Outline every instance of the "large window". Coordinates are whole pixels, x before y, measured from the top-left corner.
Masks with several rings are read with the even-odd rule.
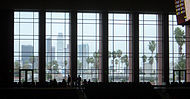
[[[140,82],[150,82],[153,84],[158,84],[158,80],[161,79],[162,79],[161,73],[162,61],[162,46],[162,35],[161,30],[162,32],[161,24],[161,20],[160,15],[156,14],[140,14],[139,17],[139,76]]]
[[[169,58],[170,74],[170,82],[176,81],[180,80],[178,78],[181,76],[181,80],[184,81],[185,79],[184,75],[185,73],[186,72],[182,71],[180,76],[179,73],[178,71],[175,72],[175,70],[179,70],[186,70],[186,38],[185,27],[180,26],[182,25],[177,25],[176,15],[169,15]]]
[[[25,81],[29,82],[34,81],[39,82],[39,49],[39,43],[44,43],[39,41],[39,13],[32,11],[15,11],[14,14],[14,82]],[[44,51],[46,55],[45,59],[46,63],[45,65],[46,77],[46,82],[55,79],[59,82],[63,79],[67,79],[67,75],[69,75],[71,70],[70,59],[70,37],[70,17],[69,12],[46,12],[45,22],[45,41],[46,47]],[[78,12],[77,15],[77,75],[81,75],[82,79],[101,82],[102,74],[102,55],[101,51],[102,47],[102,24],[101,13],[92,13]],[[132,54],[134,49],[132,49],[132,15],[128,13],[108,13],[108,36],[108,57],[109,55],[108,64],[108,74],[109,82],[132,82]],[[157,85],[162,83],[162,68],[166,68],[162,64],[163,35],[162,32],[162,16],[159,14],[139,14],[139,78],[140,82],[150,82]],[[189,76],[190,74],[187,70],[190,68],[186,63],[190,63],[189,58],[189,41],[190,34],[188,34],[190,28],[186,26],[177,25],[176,15],[169,15],[169,74],[170,82],[175,81],[185,81],[185,75]]]
[[[129,18],[129,14],[114,13],[110,13],[108,18],[109,30],[108,36],[109,38],[109,82],[125,82],[130,81],[133,79],[129,80],[131,78],[132,74],[131,54],[132,50],[132,35],[130,29],[131,31],[131,21]]]
[[[69,66],[70,60],[70,45],[69,40],[70,36],[69,31],[69,26],[70,22],[69,13],[65,12],[46,12],[46,81],[53,80],[51,79],[55,79],[59,82],[63,80],[61,79],[66,79],[67,75],[69,75],[70,71],[70,64]]]
[[[100,81],[101,76],[100,71],[101,73],[101,62],[100,64],[101,56],[100,48],[101,44],[101,39],[100,41],[101,36],[99,31],[100,21],[99,13],[78,13],[77,17],[78,19],[77,21],[78,25],[77,30],[78,28],[77,37],[78,40],[77,45],[78,53],[77,70],[77,75],[79,75],[83,78],[81,79],[85,79],[93,81]]]
[[[20,81],[22,81],[22,82],[26,80],[29,82],[33,81],[32,80],[32,76],[34,79],[34,81],[38,81],[38,70],[39,66],[38,58],[39,54],[38,53],[38,39],[39,31],[38,27],[39,25],[38,12],[20,12],[16,11],[15,13],[14,11],[14,82],[18,82],[19,80],[19,74],[20,76]],[[28,79],[25,79],[26,78]]]

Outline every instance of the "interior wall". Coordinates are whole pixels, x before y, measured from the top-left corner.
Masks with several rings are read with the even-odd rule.
[[[14,28],[13,30],[14,25],[14,21],[13,21],[14,19],[13,18],[14,14],[12,10],[0,10],[1,11],[0,18],[0,35],[1,33],[0,40],[1,41],[0,44],[1,45],[0,52],[1,52],[0,57],[1,57],[0,60],[0,87],[4,87],[8,86],[11,81],[12,83],[13,77],[13,47],[14,47],[13,42],[13,34]]]
[[[0,3],[0,8],[3,9],[43,9],[47,9],[66,10],[70,9],[85,10],[98,10],[123,11],[139,11],[156,12],[154,11],[161,12],[175,12],[174,0],[29,0],[6,0],[6,2],[2,3]]]

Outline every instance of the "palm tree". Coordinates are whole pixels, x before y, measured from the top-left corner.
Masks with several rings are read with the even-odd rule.
[[[26,61],[23,67],[23,69],[30,69],[30,66],[28,61]]]
[[[144,67],[147,59],[147,57],[148,56],[144,55],[141,57],[143,60],[143,67]],[[142,71],[144,74],[144,68],[143,71]]]
[[[93,58],[95,57],[90,57],[91,69],[91,73],[92,73],[93,67],[92,69],[93,65],[95,69],[97,68],[96,64],[98,64],[94,61],[97,60]],[[91,74],[91,78],[92,78],[92,74]],[[95,71],[96,71],[97,70],[95,70]]]
[[[153,54],[153,53],[156,47],[156,45],[155,41],[150,41],[149,44],[149,50],[151,51],[152,55],[149,59],[150,62],[148,62],[152,64],[151,65],[153,64],[153,59],[154,61]]]
[[[115,59],[115,63],[117,68],[117,64],[119,63],[119,60],[117,59]]]
[[[156,45],[155,41],[150,41],[149,44],[149,50],[150,50],[152,54],[153,55],[149,57],[149,63],[152,65],[154,61],[153,54],[154,51],[156,47]]]
[[[186,62],[185,56],[182,52],[183,45],[185,44],[185,34],[183,30],[181,28],[177,27],[176,27],[174,31],[175,37],[175,39],[177,43],[179,46],[178,50],[179,48],[179,55],[178,62],[175,66],[175,69],[180,70],[185,70]],[[182,78],[184,76],[182,72]],[[181,76],[179,74],[176,75]]]
[[[127,71],[129,63],[128,64],[129,60],[128,62],[128,57],[129,56],[125,55],[121,57],[121,62],[124,63],[125,63],[126,69],[126,73],[127,75]]]
[[[110,59],[112,56],[112,52],[109,51],[108,56]]]
[[[156,53],[155,57],[156,63],[156,68],[158,68],[158,56],[159,53]],[[157,69],[156,72],[157,73],[160,73],[158,72],[159,71],[159,68],[158,70],[157,72]],[[156,75],[156,79],[158,76],[159,75]]]
[[[177,70],[184,70],[186,65],[186,61],[185,56],[183,53],[175,67]]]
[[[154,61],[154,59],[151,55],[148,60],[149,60],[149,64],[151,64],[152,65]]]
[[[99,53],[98,52],[94,52],[93,55],[95,63],[94,65],[97,70],[99,63]],[[91,59],[92,61],[92,58]]]
[[[119,60],[120,62],[121,61],[122,51],[120,50],[121,49],[117,50],[116,54],[117,52],[117,56]],[[120,68],[120,63],[119,61],[119,65],[118,68]]]
[[[117,53],[116,51],[117,55],[116,53],[117,57],[120,58],[122,55],[122,51],[121,50],[117,50]]]
[[[20,65],[21,64],[17,61],[15,61],[14,64],[14,68],[15,70],[19,69]]]
[[[143,62],[144,63],[145,63],[147,59],[147,56],[145,55],[142,56]]]
[[[153,55],[153,53],[156,47],[156,45],[155,41],[150,41],[149,44],[149,49]]]
[[[58,64],[56,60],[53,60],[52,63],[53,71],[54,69],[56,73],[58,70]]]
[[[95,59],[92,57],[90,57],[90,63],[93,64],[95,63]],[[94,67],[96,68],[95,65]]]
[[[117,52],[115,51],[112,52],[113,59],[115,59],[117,56]]]
[[[122,67],[123,65],[123,64],[125,61],[124,56],[122,56],[121,59]]]
[[[129,64],[128,61],[128,57],[129,56],[125,55],[121,57],[121,62],[125,63],[126,67],[127,69]]]
[[[14,76],[18,77],[19,75],[20,63],[17,61],[15,61],[14,64],[14,70],[16,75]]]
[[[176,27],[174,31],[175,37],[175,39],[177,43],[179,46],[179,52],[181,56],[182,53],[182,47],[185,42],[185,36],[184,32],[181,28],[177,27]]]
[[[115,60],[117,57],[117,53],[118,52],[114,51],[112,53],[113,60],[112,58],[113,69],[114,68]]]
[[[89,56],[86,60],[86,61],[88,65],[89,68],[89,65],[91,61],[90,62],[90,58]]]
[[[154,60],[153,53],[156,47],[156,45],[155,41],[150,41],[149,44],[149,50],[150,50],[152,54],[149,58],[149,62],[151,65],[152,68],[153,66],[152,66],[154,62]],[[152,71],[152,70],[151,68],[151,73]],[[151,77],[152,79],[152,74]]]
[[[65,67],[65,79],[66,77],[66,67],[68,63],[66,59],[65,59],[64,63]]]
[[[79,69],[83,68],[82,67],[82,62],[81,62],[78,60],[77,59],[77,64]]]
[[[99,64],[100,66],[99,61],[100,61],[99,58],[100,57],[99,52],[95,52],[94,51],[93,56],[91,59],[91,63],[93,63],[95,68],[95,74],[97,74],[97,71]],[[95,78],[97,78],[96,76]],[[93,59],[93,57],[94,57],[94,58]]]
[[[57,73],[58,71],[58,64],[56,60],[52,60],[54,61],[50,61],[47,66],[47,69],[52,70],[53,70],[53,73]],[[55,78],[54,75],[53,77]]]

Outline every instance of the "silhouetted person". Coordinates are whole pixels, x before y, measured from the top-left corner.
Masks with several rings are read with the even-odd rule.
[[[67,80],[68,86],[70,86],[71,80],[71,76],[69,74]]]
[[[85,79],[84,78],[83,85],[86,85],[87,84],[87,80]]]
[[[65,79],[63,79],[62,82],[62,86],[65,87],[66,87],[67,84]]]
[[[56,87],[57,86],[57,82],[55,78],[53,81],[53,87]]]
[[[77,86],[79,86],[80,88],[81,83],[81,79],[80,75],[78,75],[77,80]]]
[[[91,82],[89,78],[88,83],[89,84]]]

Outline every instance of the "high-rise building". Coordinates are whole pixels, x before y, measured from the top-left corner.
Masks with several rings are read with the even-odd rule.
[[[63,34],[62,33],[58,33],[57,40],[57,57],[58,55],[57,60],[59,67],[59,68],[63,67],[63,62],[64,58],[63,60],[63,54],[65,47],[64,41],[63,38]]]
[[[88,68],[88,63],[86,61],[87,57],[88,59],[89,53],[89,45],[87,44],[81,44],[79,45],[78,46],[78,51],[79,61],[82,62],[83,66],[83,68]],[[90,68],[89,67],[89,69],[90,69]]]
[[[23,65],[28,63],[29,65],[30,59],[33,55],[34,57],[34,50],[32,45],[22,45],[22,63]]]
[[[52,61],[55,60],[55,56],[54,58],[55,54],[55,48],[56,47],[52,46],[52,39],[51,38],[47,38],[46,43],[46,64],[47,64]]]

